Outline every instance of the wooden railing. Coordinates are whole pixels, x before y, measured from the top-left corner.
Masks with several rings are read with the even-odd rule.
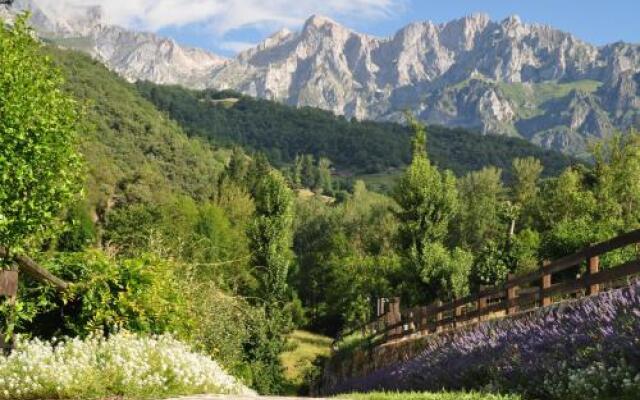
[[[538,270],[519,276],[512,276],[503,284],[493,287],[483,288],[477,293],[445,303],[439,302],[426,306],[415,307],[400,311],[398,298],[390,303],[387,311],[377,319],[345,333],[340,337],[345,337],[359,333],[370,343],[378,344],[417,334],[430,334],[458,328],[465,325],[547,306],[570,297],[596,294],[603,290],[628,284],[619,280],[640,274],[640,262],[637,249],[635,259],[605,270],[600,270],[600,256],[622,248],[640,243],[640,230],[636,230],[612,239],[589,247],[572,254],[551,262],[545,262]],[[586,262],[586,273],[572,276],[560,282],[554,282],[554,275],[576,268]]]
[[[20,254],[14,255],[4,246],[0,246],[0,259],[13,267],[8,270],[0,270],[0,302],[7,301],[9,305],[14,305],[17,297],[18,289],[19,271],[23,272],[39,282],[51,286],[61,293],[69,290],[71,284],[59,278],[52,274],[29,257]],[[12,349],[14,344],[12,338],[6,338],[3,327],[0,325],[0,354],[8,352]]]

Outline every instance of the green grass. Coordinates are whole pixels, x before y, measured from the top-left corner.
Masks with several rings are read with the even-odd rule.
[[[285,376],[289,383],[287,390],[288,394],[297,394],[305,385],[305,375],[313,366],[313,362],[320,357],[325,357],[329,356],[332,339],[328,337],[301,330],[297,330],[292,332],[288,339],[288,345],[290,350],[282,353],[281,358],[282,365],[285,369]]]
[[[511,83],[497,83],[502,91],[516,106],[519,115],[523,118],[530,118],[541,114],[545,111],[540,107],[547,101],[564,97],[574,90],[590,93],[596,92],[602,83],[594,80],[581,80],[573,82],[565,83],[560,83],[553,81],[535,84]]]
[[[475,393],[450,392],[444,393],[407,392],[378,392],[374,393],[354,394],[343,395],[339,397],[343,399],[362,400],[520,400],[521,396],[509,395],[502,395]]]
[[[356,178],[364,181],[367,187],[371,190],[381,193],[387,193],[391,191],[395,185],[397,181],[402,175],[403,171],[399,169],[394,169],[388,171],[372,174],[357,175]]]

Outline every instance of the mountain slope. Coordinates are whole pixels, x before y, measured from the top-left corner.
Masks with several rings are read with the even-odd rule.
[[[590,141],[610,135],[612,130],[626,130],[640,125],[640,94],[637,76],[640,72],[640,45],[616,42],[599,48],[549,26],[522,23],[516,16],[497,22],[482,13],[445,23],[419,22],[408,25],[389,38],[378,38],[355,32],[325,17],[312,16],[297,33],[285,30],[276,33],[255,47],[227,60],[202,50],[185,48],[170,40],[151,34],[134,32],[104,23],[99,9],[94,7],[79,8],[74,15],[60,15],[38,6],[38,0],[18,0],[12,9],[4,9],[4,14],[27,8],[33,10],[32,23],[41,35],[55,43],[87,52],[130,81],[147,80],[163,84],[178,84],[192,88],[231,89],[251,96],[275,100],[291,105],[319,107],[350,118],[400,122],[406,109],[428,123],[471,129],[480,133],[519,136],[543,146],[574,154],[583,153]],[[566,87],[573,87],[578,93],[567,92]]]
[[[275,164],[291,163],[297,155],[312,154],[317,157],[326,157],[333,161],[339,173],[373,173],[402,168],[410,159],[410,142],[411,134],[405,126],[396,123],[349,120],[326,111],[308,107],[300,109],[271,101],[256,99],[231,92],[218,92],[213,90],[197,91],[174,86],[163,86],[146,82],[137,84],[140,93],[182,126],[190,135],[207,138],[214,143],[228,146],[234,144],[265,152]],[[439,166],[451,170],[458,175],[490,165],[504,168],[509,178],[512,158],[531,156],[541,159],[547,176],[556,174],[571,163],[571,159],[557,152],[544,150],[521,139],[490,135],[480,136],[464,130],[432,126],[428,130],[428,147],[431,159]]]
[[[40,7],[35,0],[16,0],[11,8],[0,6],[0,17],[13,19],[16,13],[27,9],[32,15],[30,22],[42,38],[61,46],[80,50],[99,60],[126,79],[130,81],[141,79],[151,80],[158,83],[179,84],[196,87],[203,87],[212,68],[216,68],[225,62],[224,58],[203,50],[181,46],[171,39],[163,38],[151,33],[136,32],[106,23],[100,7],[95,6],[79,7],[73,15],[60,15],[58,10]]]
[[[297,106],[313,105],[344,115],[370,119],[400,121],[404,110],[410,109],[424,121],[450,126],[466,127],[480,132],[524,137],[546,147],[577,153],[585,149],[590,139],[609,135],[612,128],[626,129],[638,122],[633,118],[615,118],[620,114],[637,114],[638,90],[614,91],[610,87],[619,87],[626,76],[640,71],[640,46],[618,43],[599,49],[570,35],[547,26],[523,24],[516,16],[495,23],[484,15],[475,15],[444,24],[414,23],[402,29],[391,38],[379,39],[354,32],[326,18],[315,16],[309,19],[299,33],[283,32],[276,34],[254,49],[248,50],[214,71],[209,86],[220,89],[234,89],[255,96],[278,100]],[[507,86],[519,84],[532,92],[545,92],[555,104],[565,107],[557,112],[571,113],[571,94],[564,91],[562,87],[571,84],[593,96],[585,113],[597,116],[597,122],[589,123],[589,129],[564,122],[560,126],[524,132],[520,123],[528,118],[530,110],[523,109]],[[539,119],[558,120],[541,106],[542,114]],[[587,82],[598,82],[595,91]]]

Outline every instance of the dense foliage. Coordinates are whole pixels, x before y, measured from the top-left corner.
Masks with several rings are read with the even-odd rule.
[[[271,101],[251,98],[227,91],[195,91],[173,86],[160,86],[145,82],[136,85],[141,94],[183,126],[189,134],[209,139],[215,144],[244,146],[248,150],[264,152],[275,165],[292,164],[298,156],[309,154],[318,159],[322,157],[329,159],[339,171],[355,173],[372,173],[405,166],[410,159],[410,130],[400,124],[351,120],[336,116],[329,112],[309,107],[298,109]],[[451,170],[458,175],[490,165],[505,169],[507,178],[511,178],[511,159],[530,156],[540,159],[545,167],[545,174],[554,175],[570,164],[570,159],[558,153],[545,151],[521,139],[496,136],[482,136],[462,130],[439,127],[430,127],[430,138],[429,155],[435,164],[442,168]]]
[[[26,17],[20,17],[12,28],[0,26],[0,144],[0,245],[8,247],[10,251],[19,252],[34,240],[46,238],[51,229],[53,220],[79,188],[80,161],[75,144],[78,120],[78,109],[75,101],[61,90],[62,78],[60,71],[54,67],[50,59],[38,57],[39,45],[26,24]]]
[[[412,360],[381,369],[365,377],[355,379],[334,389],[340,391],[399,390],[472,390],[489,389],[503,393],[512,392],[522,394],[529,398],[575,400],[588,398],[635,399],[640,388],[640,345],[637,339],[640,334],[640,283],[625,288],[572,302],[558,305],[516,318],[495,321],[448,334],[425,338],[424,349]]]
[[[424,133],[420,126],[414,126],[418,146],[411,164],[397,183],[393,200],[368,192],[362,183],[357,183],[353,192],[334,206],[321,201],[307,202],[299,206],[294,244],[299,264],[295,277],[298,294],[308,311],[311,326],[331,334],[357,326],[372,318],[374,298],[400,296],[407,307],[426,304],[438,300],[445,301],[477,289],[481,285],[492,285],[504,281],[509,273],[522,274],[539,267],[543,259],[555,259],[640,226],[636,208],[623,206],[636,203],[637,192],[625,189],[635,185],[640,176],[637,165],[640,155],[640,137],[636,134],[616,135],[593,150],[595,165],[591,168],[580,166],[568,168],[558,177],[542,178],[542,166],[535,158],[514,159],[515,182],[508,186],[502,182],[500,169],[489,167],[469,173],[458,180],[448,172],[437,169],[424,153]],[[634,256],[632,248],[602,258],[602,266],[606,268]],[[579,273],[583,265],[568,273]]]
[[[1,314],[15,319],[18,331],[46,339],[67,335],[85,337],[94,333],[110,334],[124,328],[147,334],[172,332],[192,346],[211,355],[243,380],[264,392],[277,392],[282,385],[282,375],[278,355],[283,347],[282,333],[289,329],[288,292],[284,287],[290,255],[283,251],[276,255],[282,259],[279,286],[287,295],[280,302],[281,318],[273,319],[262,297],[261,284],[267,275],[255,271],[248,226],[259,225],[262,209],[257,210],[253,197],[264,193],[267,213],[271,196],[265,190],[252,192],[254,177],[262,175],[252,165],[247,166],[250,177],[221,178],[230,152],[187,137],[176,124],[166,118],[136,92],[134,87],[86,56],[73,52],[40,46],[34,41],[29,61],[53,67],[41,61],[50,56],[66,76],[65,84],[58,78],[56,92],[75,97],[86,111],[76,129],[80,137],[80,149],[86,164],[85,197],[81,197],[58,217],[64,228],[57,237],[28,253],[51,271],[75,285],[63,296],[25,276],[22,280],[17,303],[2,303]],[[22,154],[12,154],[8,161],[29,164]],[[72,148],[71,135],[59,139]],[[47,167],[40,170],[52,174],[56,171]],[[70,161],[68,167],[83,171]]]

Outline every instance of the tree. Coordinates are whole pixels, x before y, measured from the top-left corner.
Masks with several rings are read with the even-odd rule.
[[[42,57],[40,45],[26,24],[27,14],[17,19],[13,27],[0,26],[0,128],[0,244],[8,247],[14,252],[22,250],[31,241],[48,235],[51,231],[53,221],[65,207],[70,199],[80,191],[80,180],[81,162],[76,149],[76,136],[78,120],[77,104],[62,90],[63,80],[61,74],[48,57]]]
[[[405,294],[413,302],[430,301],[437,297],[443,298],[464,293],[468,288],[466,281],[471,263],[471,259],[465,251],[458,248],[451,250],[445,244],[449,238],[449,226],[458,211],[459,204],[455,178],[448,170],[441,174],[436,167],[431,164],[426,154],[426,133],[424,127],[411,118],[410,123],[414,130],[413,149],[413,159],[395,189],[394,197],[400,208],[397,217],[399,221],[399,246],[406,263],[405,274],[398,279],[407,283],[422,282]]]
[[[264,308],[267,324],[262,326],[263,332],[252,331],[260,336],[256,338],[258,344],[247,349],[254,360],[254,368],[259,368],[253,380],[260,391],[274,392],[280,389],[283,378],[279,357],[285,346],[285,334],[291,323],[291,316],[287,311],[286,305],[288,292],[287,284],[289,269],[293,261],[292,248],[293,194],[282,175],[277,170],[269,170],[266,174],[254,175],[257,179],[251,191],[255,202],[255,215],[248,228],[247,233],[252,264],[257,269],[256,276],[259,282],[258,294],[264,302]],[[261,165],[253,166],[262,169]]]
[[[459,196],[461,204],[458,228],[461,241],[464,245],[476,252],[482,249],[487,241],[502,242],[507,231],[507,225],[503,215],[506,198],[506,192],[503,186],[501,176],[501,170],[491,167],[469,173],[459,181]]]
[[[598,218],[612,221],[617,220],[620,229],[625,230],[637,229],[640,224],[640,135],[635,131],[623,136],[619,134],[613,135],[610,139],[595,146],[593,153],[596,164],[594,168],[596,183],[594,193],[599,203]]]
[[[512,167],[514,176],[513,191],[513,199],[519,210],[519,224],[526,227],[532,225],[539,191],[538,183],[543,170],[543,166],[538,159],[531,157],[525,158],[517,158],[513,160]]]
[[[332,194],[333,188],[331,173],[331,161],[326,158],[322,157],[318,160],[317,173],[317,186],[323,193],[328,194]]]
[[[287,285],[287,277],[292,258],[291,248],[292,244],[293,195],[282,175],[275,170],[271,170],[259,179],[252,191],[255,203],[255,216],[248,229],[248,234],[253,264],[260,271],[258,277],[261,282],[261,297],[269,304],[274,304],[285,300]]]
[[[426,143],[424,127],[414,122],[415,135],[412,162],[400,179],[392,195],[402,210],[397,214],[401,223],[400,234],[400,246],[405,251],[413,249],[420,253],[422,243],[429,241],[440,241],[446,239],[450,222],[458,209],[458,199],[454,176],[448,171],[441,174],[435,166],[431,164],[426,154]]]
[[[312,189],[316,187],[317,183],[317,168],[315,167],[315,163],[313,155],[307,154],[302,156],[301,165],[301,182],[303,186]]]

